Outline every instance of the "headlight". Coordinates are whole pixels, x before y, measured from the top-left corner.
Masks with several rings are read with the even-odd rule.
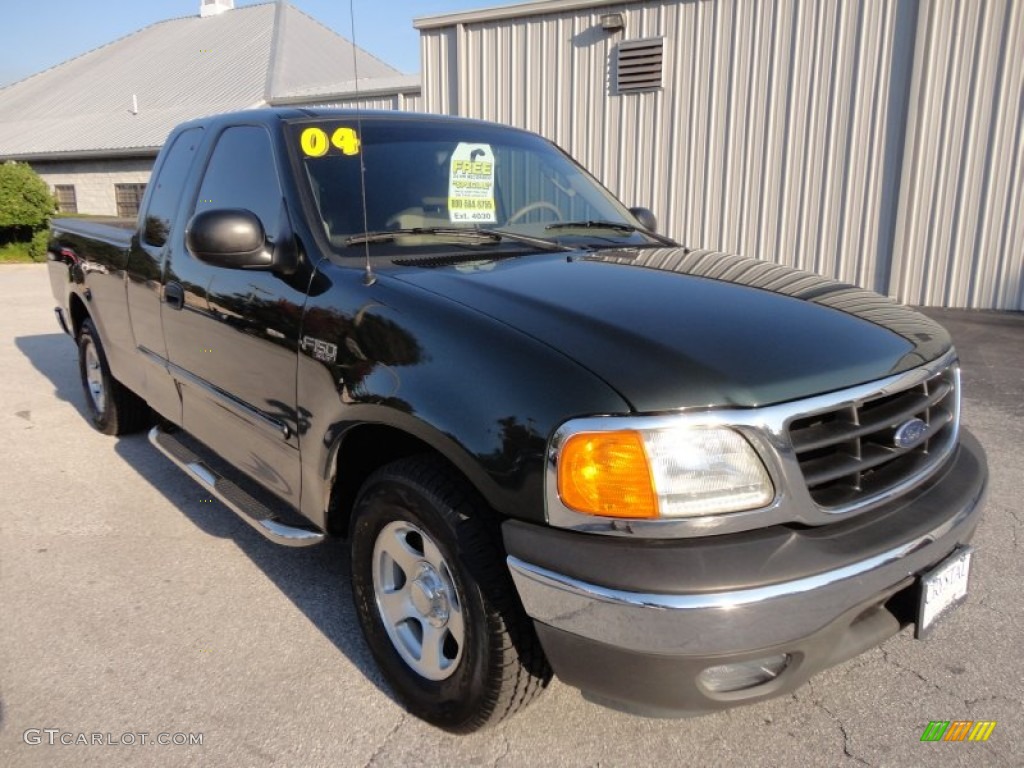
[[[571,435],[561,444],[557,460],[558,493],[563,503],[573,510],[592,515],[625,518],[686,518],[753,509],[768,505],[774,497],[774,488],[764,465],[751,445],[736,431],[719,427],[675,427],[663,429],[582,432]]]

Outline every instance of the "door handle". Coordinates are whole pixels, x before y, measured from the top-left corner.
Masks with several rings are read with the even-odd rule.
[[[176,282],[170,282],[165,285],[164,292],[164,300],[171,308],[179,310],[183,309],[184,303],[184,289],[182,285]]]

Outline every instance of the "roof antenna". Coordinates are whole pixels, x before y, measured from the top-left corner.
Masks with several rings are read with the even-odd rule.
[[[364,232],[369,232],[367,203],[365,153],[361,150],[358,154],[360,165],[360,186],[361,190]],[[350,0],[350,19],[352,35],[352,53],[356,100],[358,103],[359,91],[358,63],[354,6],[354,0]],[[370,255],[370,243],[368,238],[364,238],[365,258],[365,264],[363,280],[363,284],[368,287],[374,285],[377,279],[373,270]],[[358,137],[361,143],[363,137],[361,118],[361,112],[357,112],[356,117]]]

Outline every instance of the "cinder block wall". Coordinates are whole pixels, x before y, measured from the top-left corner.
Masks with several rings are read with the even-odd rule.
[[[87,214],[117,216],[115,185],[126,183],[148,183],[155,157],[54,162],[34,162],[30,164],[53,191],[55,185],[74,185],[79,213]]]

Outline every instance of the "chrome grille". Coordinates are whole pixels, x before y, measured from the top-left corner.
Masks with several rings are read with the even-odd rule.
[[[919,384],[895,393],[886,392],[835,408],[796,418],[789,425],[789,436],[812,499],[826,512],[841,513],[854,506],[859,507],[899,487],[907,486],[928,476],[952,450],[957,438],[959,414],[959,370],[955,362]],[[910,448],[898,447],[896,440],[897,429],[912,419],[919,419],[926,425],[921,442]]]

